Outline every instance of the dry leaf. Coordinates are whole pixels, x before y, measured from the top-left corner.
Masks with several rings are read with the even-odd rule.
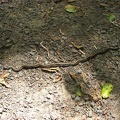
[[[75,2],[77,0],[67,0],[67,2],[72,3],[70,2]]]
[[[42,68],[41,70],[45,72],[47,72],[54,73],[58,71],[60,69],[57,67],[55,68]]]
[[[8,88],[12,88],[11,87],[5,80],[5,78],[9,76],[9,73],[2,73],[0,76],[0,84],[1,84]]]
[[[62,77],[63,76],[59,75],[55,77],[53,81],[55,83],[62,80]]]
[[[75,43],[71,42],[71,44],[72,44],[74,48],[79,49],[83,49],[85,47],[82,45],[76,45]]]
[[[73,13],[78,11],[80,8],[79,6],[74,6],[69,4],[65,6],[65,10],[68,12],[69,12]]]

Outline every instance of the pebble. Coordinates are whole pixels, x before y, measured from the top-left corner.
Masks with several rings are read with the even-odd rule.
[[[54,93],[50,90],[47,92],[50,94]]]
[[[15,7],[11,4],[9,6],[9,8],[13,9],[11,8]]]
[[[103,114],[101,113],[103,112],[102,109],[98,110],[97,109],[97,113]]]
[[[82,120],[86,120],[86,115],[82,115]]]
[[[72,94],[71,97],[73,99],[77,96],[74,94]]]
[[[92,115],[92,111],[91,109],[88,113],[88,117],[90,117],[91,119]]]
[[[3,111],[3,108],[1,104],[0,107],[0,115]]]
[[[101,108],[100,104],[97,108],[97,110],[100,110]]]
[[[7,113],[5,112],[3,112],[0,118],[2,119],[0,120],[5,120],[5,119],[7,115]]]
[[[56,120],[61,116],[56,112],[52,112],[50,116],[52,120]]]
[[[95,102],[92,101],[90,104],[90,105],[93,109],[95,106]]]
[[[80,69],[76,72],[79,74],[81,74],[82,73],[82,69]]]
[[[19,72],[19,77],[25,76],[24,75],[24,73],[23,72]]]
[[[101,120],[102,117],[101,116],[97,116],[97,120]]]
[[[55,109],[58,110],[60,109],[59,106],[56,106]]]
[[[75,53],[79,52],[75,49],[70,50],[74,53]]]
[[[51,116],[50,115],[46,113],[47,114],[45,114],[42,116],[44,120],[50,120],[51,118]]]
[[[48,94],[46,98],[49,99],[53,99],[53,95],[49,94]]]
[[[87,118],[87,120],[93,120],[93,118]]]
[[[81,98],[77,96],[76,96],[74,100],[78,102],[81,101]]]
[[[79,106],[83,106],[84,104],[84,102],[82,100],[79,104]]]
[[[83,54],[80,56],[83,58],[87,57]]]
[[[46,89],[42,89],[41,92],[42,95],[47,96],[48,94],[48,90]]]

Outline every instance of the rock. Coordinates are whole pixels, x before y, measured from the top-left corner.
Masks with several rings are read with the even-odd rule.
[[[78,102],[81,101],[81,98],[77,96],[76,96],[74,100]]]
[[[97,110],[100,110],[101,108],[100,104],[98,107],[97,105]]]
[[[52,120],[56,120],[61,116],[56,112],[52,112],[50,116]]]
[[[76,105],[74,109],[75,111],[76,112],[80,112],[80,108],[77,106]]]
[[[88,117],[90,117],[91,119],[92,115],[92,111],[91,109],[88,113]]]
[[[3,110],[3,106],[0,104],[0,114],[2,114]]]
[[[49,94],[48,94],[46,98],[49,99],[53,99],[53,95]]]
[[[41,92],[42,95],[47,96],[48,94],[48,90],[46,89],[42,89]]]
[[[71,97],[73,99],[77,96],[74,94],[72,94]]]
[[[80,69],[76,72],[79,74],[83,73],[82,72],[82,70]]]
[[[95,106],[95,102],[93,100],[90,104],[90,105],[93,109]]]
[[[98,112],[96,113],[102,114],[103,110],[101,109],[96,111]]]
[[[73,48],[71,51],[74,53],[78,53],[78,51],[77,50]]]
[[[87,118],[87,120],[93,120],[93,118]]]

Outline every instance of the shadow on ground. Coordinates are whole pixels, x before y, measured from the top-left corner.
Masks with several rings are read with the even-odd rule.
[[[6,2],[2,1],[4,2],[0,2],[0,17],[1,21],[0,26],[0,64],[7,66],[11,66],[18,67],[22,64],[32,64],[40,62],[44,63],[48,63],[61,61],[63,62],[70,61],[74,61],[81,58],[82,59],[88,55],[92,54],[96,49],[100,49],[104,46],[119,46],[119,28],[113,24],[109,23],[106,16],[110,13],[113,13],[117,16],[116,23],[119,17],[118,10],[119,2],[106,1],[102,4],[100,1],[86,0],[74,2],[70,4],[76,5],[81,7],[80,11],[76,13],[69,13],[65,11],[64,6],[69,3],[67,1],[63,1],[56,3],[54,0],[50,2],[49,0],[45,2],[36,0],[35,1],[17,2],[19,1]],[[112,96],[109,100],[103,100],[104,105],[105,103],[104,110],[108,104],[109,108],[111,101],[114,105],[115,99],[119,101],[119,83],[119,65],[120,67],[119,58],[119,50],[117,51],[110,51],[104,55],[98,56],[94,59],[89,61],[82,65],[80,64],[81,69],[76,69],[77,73],[79,70],[92,76],[88,79],[94,78],[100,83],[103,81],[111,82],[114,86],[114,90]],[[74,101],[76,94],[76,87],[78,87],[78,83],[72,79],[69,75],[65,73],[67,76],[63,82],[66,87],[66,89],[71,95]],[[120,105],[116,104],[113,109],[116,109],[112,113],[109,109],[106,115],[104,115],[101,111],[100,116],[109,116],[112,120],[114,116],[108,114],[118,112],[120,109],[115,107]],[[28,75],[23,69],[19,74]],[[17,76],[18,73],[7,71],[12,74]],[[41,74],[38,69],[33,71]],[[81,46],[83,47],[82,52],[79,48]],[[43,78],[50,79],[47,75]],[[79,102],[82,101],[79,96]],[[86,99],[88,101],[92,101],[87,98]],[[67,73],[70,72],[68,68]],[[98,112],[95,113],[99,116]],[[74,47],[78,47],[78,50]],[[111,8],[110,6],[114,6]],[[64,73],[62,70],[62,74]]]

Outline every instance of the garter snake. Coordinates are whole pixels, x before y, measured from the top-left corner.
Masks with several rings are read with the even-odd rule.
[[[101,55],[111,50],[117,50],[120,48],[116,47],[111,47],[107,48],[102,48],[104,49],[97,51],[99,52],[96,52],[93,54],[83,59],[78,59],[78,60],[74,62],[62,63],[56,63],[46,64],[42,64],[38,63],[38,64],[29,65],[25,64],[27,65],[22,65],[21,67],[17,68],[11,67],[13,66],[9,67],[3,67],[3,70],[9,70],[10,69],[14,71],[14,72],[18,72],[24,69],[28,69],[43,68],[47,68],[60,67],[64,67],[75,66],[79,64],[79,63],[83,63],[89,61],[89,60],[94,58],[99,55]]]

